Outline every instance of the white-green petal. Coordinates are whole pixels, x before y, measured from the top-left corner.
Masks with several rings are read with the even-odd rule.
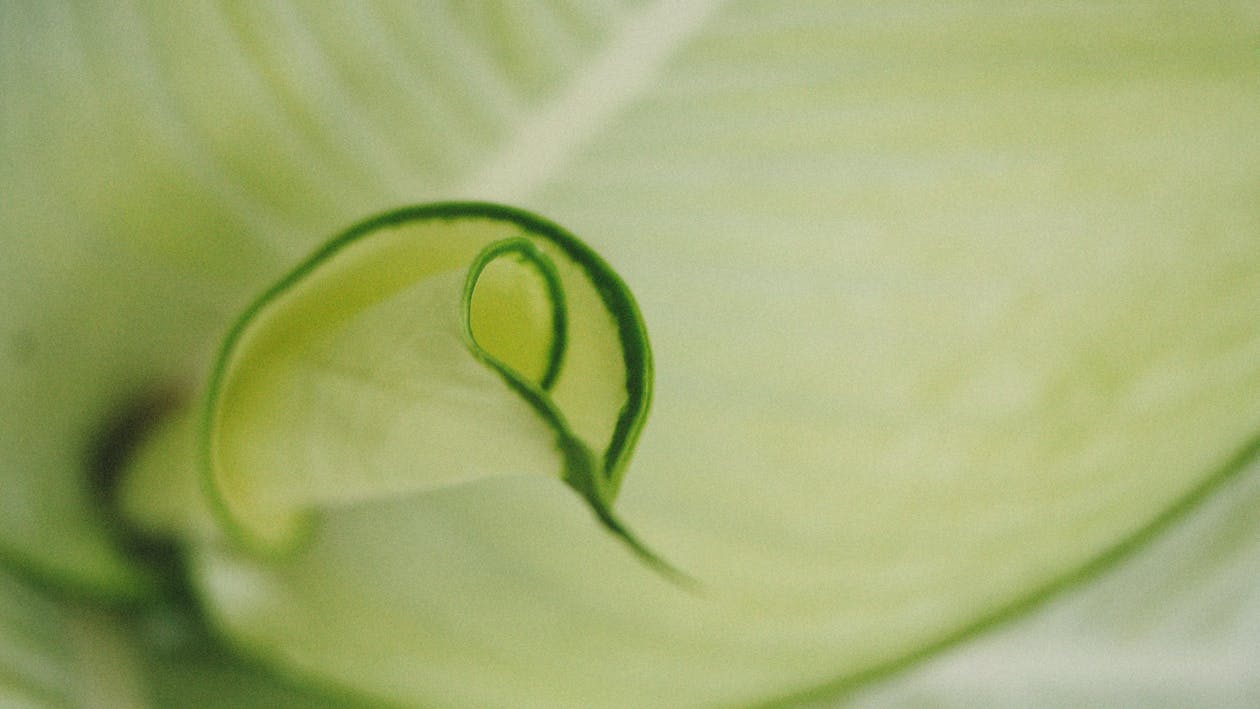
[[[819,2],[648,8],[463,12],[457,7],[367,10],[153,7],[6,11],[0,23],[0,130],[7,159],[0,164],[4,304],[2,397],[7,424],[3,544],[92,584],[119,572],[96,522],[62,532],[46,520],[88,518],[91,504],[78,488],[82,442],[139,387],[186,371],[245,299],[332,230],[397,203],[456,197],[513,201],[561,222],[595,247],[633,286],[656,345],[657,399],[619,508],[668,558],[703,581],[709,595],[686,594],[628,556],[570,492],[542,477],[484,481],[408,499],[338,509],[299,557],[268,564],[207,545],[193,552],[202,595],[228,636],[285,670],[407,703],[537,705],[744,703],[841,691],[1100,567],[1234,472],[1260,424],[1256,288],[1260,283],[1256,173],[1260,163],[1260,20],[1251,8],[1229,3],[941,4],[897,2],[862,8]],[[1164,615],[1179,613],[1121,583],[1109,592]]]
[[[1041,706],[1248,707],[1260,700],[1254,669],[1260,661],[1255,638],[1260,630],[1260,590],[1254,580],[1260,571],[1260,518],[1254,512],[1260,500],[1260,477],[1253,468],[1223,489],[1187,519],[1097,582],[1054,600],[1030,615],[929,661],[900,680],[859,692],[853,704],[858,709],[909,706],[932,706],[944,709],[1035,704]]]
[[[681,40],[655,80],[630,97],[555,170],[480,196],[510,196],[522,183],[536,190],[525,199],[596,244],[633,287],[653,329],[659,368],[655,409],[623,498],[627,515],[711,593],[698,598],[671,587],[620,555],[572,500],[529,480],[455,490],[423,500],[340,510],[305,556],[276,568],[208,549],[198,562],[211,607],[233,636],[310,672],[326,672],[378,696],[439,703],[542,705],[747,703],[838,692],[1090,575],[1161,528],[1159,524],[1238,469],[1260,424],[1260,340],[1255,333],[1260,265],[1252,176],[1259,161],[1254,18],[1207,12],[1190,21],[1155,7],[1012,9],[977,5],[945,10],[891,6],[860,12],[826,5],[724,7]],[[307,634],[347,598],[360,614]],[[585,538],[580,562],[571,540]]]

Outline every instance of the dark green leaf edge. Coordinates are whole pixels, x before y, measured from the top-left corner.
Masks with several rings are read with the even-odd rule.
[[[143,603],[157,597],[159,582],[150,572],[141,567],[120,567],[120,573],[113,578],[93,577],[50,565],[13,547],[0,546],[0,566],[43,592],[57,598],[86,600],[115,606],[130,606]],[[105,531],[109,542],[118,543],[119,537],[108,527]]]
[[[1192,512],[1214,494],[1224,494],[1229,484],[1242,477],[1245,470],[1260,459],[1260,433],[1243,445],[1223,464],[1187,493],[1132,533],[1075,568],[958,630],[944,634],[903,656],[854,673],[844,675],[824,683],[801,689],[755,705],[759,707],[789,707],[835,700],[915,667],[990,630],[1029,614],[1063,594],[1088,582],[1127,561],[1190,516]],[[1260,475],[1260,469],[1251,472]]]
[[[549,366],[540,383],[536,385],[481,347],[477,342],[471,327],[472,298],[480,275],[489,264],[498,258],[512,254],[535,267],[543,276],[552,297],[554,338],[563,338],[566,323],[564,296],[559,277],[549,257],[527,238],[518,237],[495,242],[488,246],[474,259],[464,288],[462,322],[465,341],[471,353],[484,364],[497,372],[516,393],[529,403],[557,434],[557,447],[562,451],[565,461],[564,481],[587,501],[599,521],[643,560],[676,582],[695,585],[691,579],[676,569],[641,542],[613,512],[612,505],[616,494],[606,470],[594,462],[596,458],[590,450],[572,431],[561,412],[545,393],[558,371],[564,340],[553,339]]]
[[[546,367],[537,384],[538,388],[544,391],[551,391],[559,374],[567,346],[568,328],[568,312],[561,280],[550,258],[525,237],[516,237],[502,240],[487,246],[474,260],[470,268],[463,294],[462,324],[465,341],[471,352],[484,363],[491,364],[496,370],[511,369],[480,347],[471,328],[471,310],[475,287],[484,269],[493,261],[503,256],[514,255],[521,264],[531,267],[543,280],[551,307],[551,341],[548,348]]]
[[[274,709],[401,709],[402,705],[335,681],[331,678],[306,672],[276,659],[274,647],[269,651],[233,637],[214,617],[208,614],[199,597],[190,597],[185,611],[193,625],[189,635],[180,638],[175,646],[145,640],[147,619],[140,614],[125,619],[129,632],[137,639],[141,672],[147,691],[148,707],[225,706],[224,699],[214,691],[221,682],[252,689],[246,696],[235,697],[231,708],[260,707]]]
[[[344,248],[379,230],[419,221],[482,218],[506,221],[520,227],[523,233],[556,246],[593,284],[607,311],[615,320],[624,363],[626,402],[619,413],[611,440],[599,460],[572,434],[565,421],[541,390],[476,346],[467,325],[467,310],[475,278],[490,260],[510,250],[529,259],[548,282],[548,290],[559,289],[559,279],[546,256],[532,244],[526,250],[512,238],[507,245],[492,244],[475,259],[465,291],[465,335],[474,354],[497,370],[554,428],[565,463],[564,480],[587,500],[597,518],[649,565],[678,582],[688,583],[688,579],[635,538],[611,511],[611,503],[619,489],[630,453],[645,422],[650,403],[652,368],[650,349],[642,317],[628,287],[598,255],[569,232],[548,220],[521,209],[485,202],[445,202],[396,209],[362,221],[336,236],[255,300],[231,326],[216,356],[202,410],[198,452],[202,489],[215,516],[231,540],[256,557],[278,559],[296,553],[310,541],[316,523],[313,514],[301,515],[289,544],[279,546],[261,541],[234,514],[215,481],[212,450],[212,432],[220,391],[236,348],[249,325],[267,306]],[[548,385],[559,375],[566,337],[552,347],[555,371]],[[555,308],[563,308],[563,299],[553,302],[553,327],[567,323],[567,316],[554,317]]]

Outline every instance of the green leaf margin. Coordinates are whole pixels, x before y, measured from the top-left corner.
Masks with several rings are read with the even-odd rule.
[[[314,516],[302,516],[292,544],[279,550],[259,543],[234,515],[215,481],[213,462],[213,429],[219,394],[238,344],[247,328],[266,307],[347,246],[382,229],[420,221],[478,218],[505,221],[555,246],[583,271],[614,320],[623,358],[626,401],[618,415],[611,439],[597,462],[584,444],[571,433],[561,414],[540,388],[481,349],[473,338],[467,316],[477,277],[490,261],[513,250],[533,262],[554,294],[559,289],[559,278],[546,255],[525,236],[497,241],[484,248],[471,264],[464,294],[464,337],[473,355],[495,370],[556,430],[557,444],[565,460],[564,480],[587,501],[598,520],[649,565],[678,581],[690,580],[641,543],[612,512],[612,503],[622,483],[630,454],[646,421],[651,399],[653,369],[650,347],[643,318],[626,284],[600,256],[569,232],[553,222],[525,210],[493,203],[460,201],[401,207],[361,221],[332,239],[256,299],[230,327],[217,354],[202,407],[198,451],[201,486],[215,516],[231,540],[257,556],[270,559],[286,556],[301,548],[313,532]],[[553,328],[566,326],[567,316],[554,316],[564,303],[553,301]],[[563,334],[558,347],[554,341],[551,354],[558,369],[564,341]]]
[[[1216,468],[1200,483],[1144,525],[1082,564],[1010,603],[965,626],[902,656],[861,671],[787,693],[755,705],[762,709],[795,707],[833,701],[912,668],[999,626],[1031,613],[1063,594],[1090,581],[1127,561],[1187,518],[1211,496],[1247,472],[1252,465],[1260,461],[1260,432],[1240,446],[1221,466]],[[1260,474],[1260,470],[1252,470],[1252,474]]]

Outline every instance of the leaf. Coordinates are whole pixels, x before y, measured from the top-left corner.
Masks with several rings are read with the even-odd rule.
[[[408,703],[538,705],[746,703],[840,692],[871,680],[1094,575],[1162,530],[1239,469],[1257,427],[1255,353],[1257,106],[1256,15],[1244,7],[1146,4],[1020,5],[978,2],[959,5],[656,5],[641,9],[539,5],[507,15],[426,4],[417,11],[302,8],[105,7],[5,22],[4,109],[3,213],[6,337],[31,332],[37,358],[8,357],[4,406],[40,422],[3,445],[34,450],[2,483],[70,520],[87,507],[71,494],[80,467],[62,444],[81,441],[127,389],[199,351],[236,306],[329,229],[396,203],[461,197],[520,203],[580,233],[633,284],[656,346],[657,400],[618,507],[713,592],[704,599],[682,593],[627,557],[571,495],[544,478],[476,483],[416,498],[339,508],[297,558],[270,564],[205,545],[195,550],[198,583],[225,633],[276,664]],[[50,566],[43,539],[61,539],[27,501],[1,537]]]
[[[587,247],[557,226],[523,212],[489,204],[447,203],[394,211],[366,221],[340,235],[262,296],[230,331],[212,374],[204,430],[206,488],[224,525],[250,547],[273,552],[298,545],[311,512],[424,492],[498,475],[537,474],[560,477],[587,501],[599,519],[643,556],[655,559],[615,518],[610,507],[651,398],[650,350],[634,301],[619,278]]]

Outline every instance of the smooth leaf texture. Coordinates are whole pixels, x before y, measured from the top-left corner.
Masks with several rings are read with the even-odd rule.
[[[514,202],[562,223],[597,249],[631,283],[654,336],[656,403],[619,502],[622,513],[710,592],[686,594],[625,553],[571,493],[547,478],[488,480],[403,500],[369,500],[331,512],[300,555],[274,563],[202,543],[192,549],[195,582],[225,636],[273,666],[323,685],[408,704],[527,705],[735,704],[826,696],[862,683],[1108,566],[1239,469],[1259,426],[1260,210],[1255,175],[1260,164],[1260,17],[1246,4],[1107,3],[1031,6],[894,2],[866,8],[830,3],[479,6],[199,7],[4,8],[0,91],[4,309],[5,509],[0,536],[10,558],[94,588],[133,589],[136,573],[111,547],[82,485],[82,451],[134,392],[200,375],[231,314],[328,233],[394,204],[457,198]],[[1180,612],[1135,590],[1136,581],[1094,589],[1163,617]],[[1210,533],[1201,549],[1160,552],[1180,560],[1225,553]],[[1173,621],[1150,642],[1173,648],[1186,640]],[[1239,645],[1207,640],[1203,657],[1236,657]],[[1054,632],[1031,624],[1014,644],[1027,649]],[[1088,696],[1098,678],[1076,675],[1077,696]],[[1231,542],[1255,550],[1254,531]]]
[[[854,707],[936,706],[948,709],[981,706],[1038,706],[1249,707],[1257,697],[1255,636],[1260,630],[1260,588],[1253,582],[1260,569],[1260,546],[1256,542],[1260,520],[1253,511],[1260,496],[1260,477],[1254,464],[1247,474],[1223,489],[1190,519],[1159,539],[1135,558],[1088,587],[1057,599],[1039,612],[932,661],[904,680],[859,693]]]

